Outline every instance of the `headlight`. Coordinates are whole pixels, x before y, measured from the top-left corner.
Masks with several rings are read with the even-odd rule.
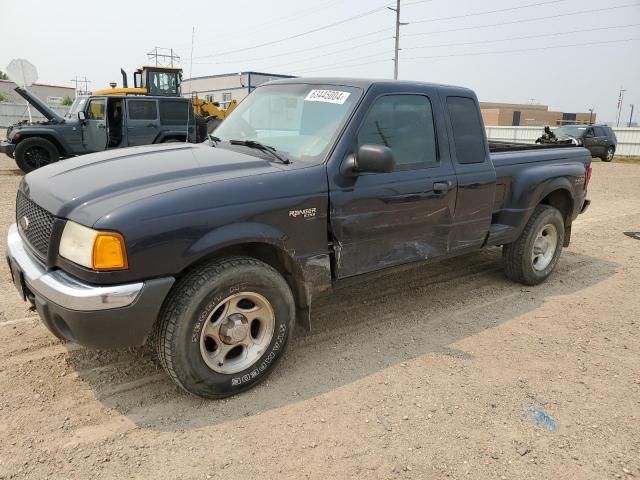
[[[128,268],[128,264],[124,239],[118,232],[98,231],[68,220],[61,237],[59,248],[59,254],[68,260],[91,269],[100,271],[109,270],[120,270]]]

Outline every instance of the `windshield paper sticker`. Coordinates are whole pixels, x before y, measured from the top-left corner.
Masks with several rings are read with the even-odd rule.
[[[333,90],[326,90],[314,89],[309,92],[309,94],[305,97],[305,101],[310,101],[331,103],[343,105],[351,93],[347,92]]]

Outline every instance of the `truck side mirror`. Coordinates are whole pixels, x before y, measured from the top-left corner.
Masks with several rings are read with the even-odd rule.
[[[340,169],[343,176],[356,176],[360,173],[385,173],[392,172],[395,167],[395,160],[394,155],[391,149],[385,146],[374,144],[367,144],[360,146],[356,155],[352,154],[348,155],[342,163]]]
[[[86,121],[86,115],[84,111],[79,111],[77,115],[80,122],[82,122]]]
[[[366,144],[359,147],[356,157],[356,171],[361,172],[384,173],[392,172],[395,167],[395,160],[394,155],[391,149],[385,146],[374,144]]]

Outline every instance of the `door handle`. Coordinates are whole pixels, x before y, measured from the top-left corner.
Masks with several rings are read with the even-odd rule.
[[[157,125],[153,123],[149,123],[148,125],[147,123],[147,128],[157,128]]]
[[[441,181],[439,182],[434,182],[433,185],[433,191],[436,193],[447,193],[452,185],[453,184],[449,181]]]
[[[104,129],[106,128],[106,124],[98,124],[98,126],[97,124],[98,128]]]

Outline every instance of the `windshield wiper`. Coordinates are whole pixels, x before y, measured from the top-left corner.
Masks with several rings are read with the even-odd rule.
[[[229,140],[229,143],[233,145],[240,145],[260,150],[264,152],[270,153],[272,156],[280,161],[284,164],[289,164],[291,163],[289,159],[280,155],[274,147],[266,145],[254,140]]]

